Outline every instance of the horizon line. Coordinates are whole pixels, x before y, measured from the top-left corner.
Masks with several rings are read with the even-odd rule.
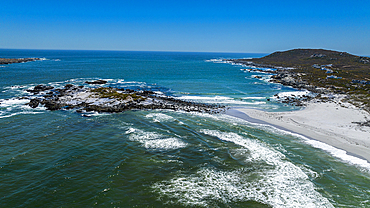
[[[361,55],[341,50],[331,49],[325,48],[321,48],[301,47],[295,47],[297,48],[292,48],[280,50],[276,50],[271,52],[240,52],[220,51],[185,51],[167,50],[169,51],[163,50],[122,50],[116,49],[118,50],[112,49],[40,49],[10,48],[0,48],[0,50],[31,50],[38,51],[36,50],[42,51],[40,50],[49,51],[98,51],[117,52],[153,52],[174,53],[220,53],[241,54],[259,54],[268,55],[277,52],[282,52],[297,49],[319,49],[335,51],[340,52],[346,52],[352,55],[361,56],[365,56],[370,57],[370,54],[366,55]]]
[[[267,54],[269,53],[261,52],[240,52],[220,51],[186,51],[166,50],[122,50],[116,49],[118,50],[112,49],[38,49],[20,48],[0,48],[0,50],[31,50],[38,51],[36,50],[53,51],[103,51],[122,52],[165,52],[184,53],[232,53],[237,54],[235,53],[244,54]]]

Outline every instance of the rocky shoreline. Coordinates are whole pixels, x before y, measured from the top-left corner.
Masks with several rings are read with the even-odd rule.
[[[253,72],[258,72],[266,74],[271,74],[270,82],[277,83],[281,84],[285,86],[289,86],[299,90],[306,90],[312,93],[310,95],[288,96],[282,98],[278,96],[278,94],[274,95],[275,98],[282,103],[297,106],[306,106],[308,101],[315,99],[322,101],[328,100],[328,95],[332,92],[325,88],[321,88],[316,86],[310,85],[306,80],[302,79],[302,73],[297,73],[293,71],[289,67],[285,68],[283,67],[270,65],[258,64],[248,61],[228,59],[227,61],[236,64],[241,64],[250,69],[242,69],[242,71]],[[270,70],[258,69],[260,68],[265,68]],[[262,78],[259,76],[253,76],[256,78]]]
[[[294,68],[269,65],[265,64],[257,64],[249,61],[245,61],[236,59],[228,59],[224,61],[227,61],[236,64],[241,64],[247,67],[253,67],[253,69],[242,69],[245,71],[254,72],[258,72],[272,74],[271,80],[270,81],[275,83],[279,83],[286,86],[290,86],[292,87],[300,90],[305,89],[311,92],[318,93],[324,93],[329,92],[327,89],[318,87],[316,86],[310,85],[308,81],[301,77],[306,74],[304,74],[293,71]],[[257,69],[259,68],[264,68],[273,69],[275,70],[267,70]]]
[[[297,89],[302,90],[308,90],[311,95],[298,98],[293,97],[282,100],[287,103],[300,106],[305,105],[305,101],[315,99],[321,102],[325,102],[334,96],[341,97],[344,102],[348,102],[370,113],[370,57],[365,57],[352,55],[345,52],[341,52],[319,49],[295,49],[287,51],[276,52],[262,58],[242,59],[226,59],[225,62],[242,65],[247,67],[242,71],[267,73],[271,74],[270,82],[277,83]]]
[[[116,113],[130,110],[146,110],[163,109],[178,111],[207,113],[214,114],[222,112],[226,110],[225,106],[196,103],[177,99],[174,97],[160,95],[152,91],[140,90],[137,91],[129,89],[106,87],[99,87],[93,88],[68,84],[61,88],[55,88],[51,86],[43,85],[37,85],[32,89],[26,90],[30,93],[33,93],[33,96],[21,98],[30,100],[30,102],[26,104],[33,108],[40,106],[44,106],[48,110],[75,109],[77,113],[98,112]],[[99,80],[89,83],[98,85],[106,82],[103,80]]]
[[[10,64],[17,63],[22,63],[34,61],[41,60],[41,58],[0,58],[0,65]]]

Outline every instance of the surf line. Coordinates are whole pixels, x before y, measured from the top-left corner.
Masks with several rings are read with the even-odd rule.
[[[225,112],[225,114],[234,117],[244,120],[253,124],[256,124],[269,126],[282,132],[299,138],[303,140],[307,144],[311,145],[312,147],[317,148],[329,153],[332,156],[339,159],[343,162],[363,168],[370,172],[370,162],[365,158],[357,154],[345,150],[337,147],[332,146],[324,142],[318,140],[310,136],[302,134],[290,129],[274,124],[258,119],[250,117],[249,115],[237,109],[241,108],[231,108]]]

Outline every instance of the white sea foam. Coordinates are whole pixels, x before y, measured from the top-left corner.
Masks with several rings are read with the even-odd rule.
[[[5,118],[6,118],[12,117],[17,115],[32,114],[39,114],[44,112],[38,112],[28,111],[24,111],[22,112],[12,113],[10,114],[2,115],[1,114],[0,119]]]
[[[129,84],[147,84],[145,82],[141,82],[131,81],[126,81],[128,82],[124,82],[122,83]]]
[[[26,95],[32,95],[34,94],[26,91],[27,90],[31,90],[36,86],[40,84],[44,85],[48,85],[53,87],[56,88],[64,88],[65,84],[82,85],[88,85],[84,82],[88,81],[103,80],[108,81],[108,82],[105,86],[109,84],[118,84],[122,87],[129,87],[133,86],[146,87],[146,83],[142,82],[125,82],[124,79],[113,79],[91,78],[74,78],[64,81],[58,82],[40,83],[36,83],[24,85],[18,85],[3,87],[7,90],[3,93],[9,93],[13,95],[14,97],[18,97]],[[46,93],[44,92],[40,92],[40,94]]]
[[[361,159],[357,157],[350,155],[348,155],[346,151],[339,149],[319,141],[307,139],[305,139],[305,141],[306,143],[311,145],[316,148],[322,149],[328,152],[333,155],[333,156],[341,159],[351,164],[356,165],[363,168],[366,168],[367,171],[370,171],[370,164],[367,160]]]
[[[221,63],[227,63],[233,65],[243,66],[245,64],[237,63],[236,63],[232,61],[228,61],[224,59],[211,59],[209,60],[205,60],[205,62]]]
[[[290,162],[286,160],[284,155],[274,150],[255,140],[252,140],[231,132],[223,132],[216,130],[203,129],[199,132],[209,135],[214,136],[222,140],[235,143],[246,149],[246,152],[238,152],[243,155],[246,163],[252,163],[250,166],[261,167],[253,171],[241,169],[230,171],[222,171],[209,168],[202,168],[196,173],[189,176],[180,173],[175,177],[168,181],[163,181],[153,185],[154,190],[171,198],[176,198],[177,201],[185,205],[209,207],[210,200],[216,200],[226,204],[228,203],[242,201],[255,201],[269,205],[273,207],[333,207],[328,200],[315,190],[314,184],[310,182],[308,176],[299,168]],[[266,165],[260,165],[261,163]]]
[[[167,137],[164,135],[158,133],[152,132],[148,132],[137,129],[131,128],[126,131],[126,134],[129,134],[129,139],[132,141],[136,141],[142,143],[142,146],[148,149],[163,150],[169,150],[183,148],[187,146],[188,145],[179,138],[173,137]]]
[[[363,159],[350,155],[344,150],[339,149],[325,143],[315,140],[310,139],[304,136],[294,133],[278,129],[277,130],[289,135],[291,135],[300,138],[306,143],[316,148],[321,149],[329,153],[333,156],[342,160],[350,164],[363,168],[367,171],[370,171],[370,164],[367,160]]]
[[[46,108],[41,107],[41,106],[34,109],[27,105],[24,105],[30,101],[26,99],[18,99],[14,98],[12,99],[1,99],[0,102],[0,106],[2,109],[0,118],[7,118],[12,117],[17,115],[26,114],[37,114],[42,113],[44,113],[39,111],[42,111]]]
[[[253,66],[248,66],[248,68],[243,68],[239,70],[246,72],[250,72],[262,74],[270,74],[275,72],[276,70],[268,68],[260,68]]]
[[[225,61],[222,59],[211,59],[209,60],[205,60],[205,62],[209,62],[220,63],[231,63],[229,61]]]
[[[208,62],[219,62],[223,60],[221,59],[211,59],[207,60],[204,61]]]
[[[355,156],[350,155],[344,150],[339,149],[325,143],[316,140],[310,139],[302,135],[284,130],[278,128],[270,125],[262,124],[257,124],[249,123],[259,128],[269,131],[274,133],[286,135],[289,135],[302,139],[305,143],[310,145],[318,149],[319,149],[323,150],[327,152],[331,155],[349,164],[354,165],[365,171],[370,172],[370,164],[367,160],[359,158]]]
[[[230,97],[220,96],[211,97],[199,96],[182,96],[178,98],[182,100],[196,101],[200,101],[203,103],[208,103],[231,104],[247,105],[252,104],[262,104],[260,103],[252,103],[243,101],[239,99],[239,100]]]
[[[265,82],[270,82],[272,75],[252,75],[251,78],[261,80]],[[245,77],[246,79],[250,79],[249,77]],[[256,84],[261,84],[259,83],[253,83]]]
[[[223,132],[216,130],[214,130],[204,129],[199,132],[209,135],[214,136],[222,140],[232,142],[241,146],[245,147],[252,152],[251,153],[249,160],[251,160],[251,162],[260,161],[264,161],[268,163],[269,164],[274,165],[278,164],[281,159],[285,158],[285,156],[281,153],[280,152],[271,150],[263,145],[262,143],[258,142],[255,140],[248,139],[235,133],[231,132]]]
[[[252,99],[247,97],[244,101],[244,99],[244,98],[239,99],[223,96],[208,97],[202,96],[182,96],[178,99],[194,101],[199,101],[203,103],[208,103],[215,104],[213,103],[220,104],[241,105],[255,105],[266,104],[266,102],[262,101],[254,101],[256,102],[245,101],[246,100],[250,100]]]
[[[243,125],[251,125],[256,128],[259,128],[263,130],[278,134],[286,135],[290,135],[298,138],[303,140],[307,144],[319,149],[323,150],[327,152],[331,155],[341,160],[346,163],[356,166],[365,171],[370,172],[370,164],[367,160],[356,157],[357,156],[350,155],[345,151],[319,141],[310,139],[302,135],[280,129],[271,125],[265,124],[252,123],[248,121],[230,116],[226,115],[212,115],[211,117],[215,119],[222,120],[231,123],[235,123]],[[197,116],[203,116],[201,113]]]
[[[161,122],[174,121],[176,120],[172,117],[168,115],[161,113],[152,113],[147,115],[146,114],[146,118],[152,118],[154,122]]]
[[[126,134],[130,134],[135,132],[136,131],[138,130],[136,129],[131,127],[124,133]]]
[[[155,91],[153,92],[159,95],[163,95],[164,93],[159,91]]]
[[[241,63],[227,62],[225,63],[231,63],[233,65],[239,66],[243,66],[245,65]]]
[[[302,91],[298,91],[288,92],[282,92],[278,93],[278,97],[282,98],[287,97],[291,97],[295,96],[296,97],[301,96],[308,95],[310,92],[306,90]]]
[[[148,140],[144,142],[143,146],[148,149],[175,149],[182,148],[186,146],[186,143],[183,142],[177,138],[166,138],[162,139],[156,139]]]
[[[267,98],[265,97],[244,97],[241,99],[249,100],[247,99],[258,100],[263,100]]]
[[[82,85],[86,85],[85,81],[90,81],[103,80],[109,82],[106,84],[113,84],[120,83],[118,84],[127,83],[132,83],[130,82],[124,82],[124,79],[108,79],[97,77],[94,77],[90,78],[75,78],[71,79],[61,82],[53,82],[48,84],[51,85],[55,87],[62,87],[66,84]]]
[[[29,100],[25,99],[10,99],[6,100],[2,99],[0,101],[0,105],[1,107],[5,107],[16,106],[23,105],[29,102]]]
[[[248,104],[255,105],[266,104],[266,102],[262,101],[257,102],[245,103]]]

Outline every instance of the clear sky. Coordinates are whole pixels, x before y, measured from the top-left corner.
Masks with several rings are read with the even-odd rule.
[[[294,0],[290,1],[278,0],[256,0],[252,1],[228,0],[220,1],[188,0],[184,1],[180,0],[134,0],[130,1],[108,0],[101,1],[93,0],[31,0],[0,0],[0,48],[23,49],[72,49],[95,50],[174,51],[213,52],[234,52],[267,53],[295,48],[320,48],[337,50],[359,55],[370,55],[370,0]]]

